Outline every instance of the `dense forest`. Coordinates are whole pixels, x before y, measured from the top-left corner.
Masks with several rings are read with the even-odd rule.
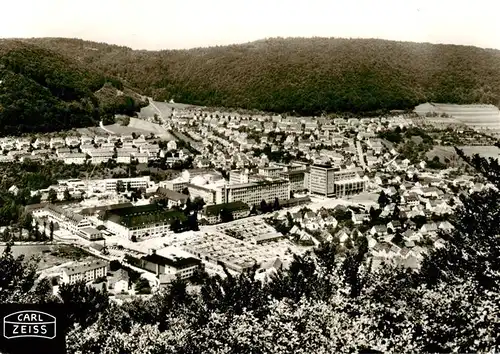
[[[0,303],[63,302],[70,325],[67,335],[68,353],[136,354],[195,353],[314,353],[498,352],[500,348],[500,324],[498,317],[500,298],[500,241],[500,198],[499,194],[500,168],[498,163],[476,157],[468,158],[458,150],[464,160],[479,171],[486,172],[485,176],[496,188],[461,197],[462,205],[450,221],[456,226],[454,231],[440,233],[447,244],[425,256],[421,269],[417,271],[389,267],[373,272],[367,253],[367,239],[358,238],[354,247],[340,257],[336,243],[324,243],[312,253],[296,257],[288,270],[281,270],[266,282],[255,279],[255,270],[236,276],[214,277],[201,273],[195,278],[196,288],[176,280],[166,289],[147,299],[139,299],[119,305],[110,301],[107,295],[81,283],[60,286],[59,297],[53,297],[48,280],[36,282],[36,263],[23,263],[7,249],[0,258]]]
[[[14,135],[30,132],[45,132],[89,126],[94,126],[104,117],[113,117],[115,113],[125,113],[133,115],[144,103],[140,96],[128,88],[118,79],[81,65],[56,52],[19,41],[0,40],[0,135]]]
[[[361,113],[412,108],[419,103],[428,101],[452,103],[490,103],[498,105],[500,101],[500,51],[467,46],[401,42],[370,39],[302,38],[279,38],[262,40],[245,44],[185,50],[147,51],[73,39],[44,38],[26,40],[30,43],[53,50],[85,66],[120,78],[143,93],[159,100],[173,99],[177,102],[214,106],[236,107],[289,113],[314,114],[326,112],[346,112]]]

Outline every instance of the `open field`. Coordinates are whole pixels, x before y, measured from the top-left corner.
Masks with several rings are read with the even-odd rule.
[[[174,140],[175,138],[164,128],[159,124],[153,123],[142,119],[134,118],[130,118],[130,122],[127,128],[139,129],[145,131],[152,132],[164,139],[169,140]]]
[[[434,146],[432,150],[428,151],[426,154],[427,159],[431,160],[437,156],[443,164],[445,161],[446,158],[451,162],[449,163],[451,167],[455,167],[466,164],[460,159],[456,153],[453,146]]]
[[[119,124],[113,124],[111,125],[106,125],[105,128],[110,131],[117,135],[130,135],[135,132],[136,134],[141,135],[141,134],[148,135],[152,132],[147,130],[132,127],[128,126],[123,126]],[[101,129],[101,133],[102,132],[106,134],[108,133]]]
[[[12,252],[15,257],[22,255],[24,255],[24,259],[27,260],[34,256],[36,257],[40,257],[40,261],[38,264],[38,269],[41,270],[47,269],[70,261],[82,259],[91,255],[86,252],[73,246],[67,245],[49,245],[40,244],[36,245],[14,245],[12,248]],[[2,253],[6,246],[0,246],[0,250]]]
[[[153,123],[142,119],[130,117],[130,122],[128,126],[123,126],[119,124],[106,125],[105,128],[115,134],[120,135],[126,134],[131,135],[132,133],[148,135],[151,133],[153,133],[158,136],[163,140],[177,140],[168,131],[159,124]]]
[[[498,147],[494,146],[458,146],[458,148],[463,150],[466,155],[471,155],[478,154],[482,157],[487,158],[493,157],[491,158],[498,158],[500,154],[500,150]]]
[[[432,150],[428,151],[426,155],[428,159],[432,160],[435,156],[439,157],[441,162],[444,162],[445,159],[449,159],[451,168],[456,166],[465,165],[465,162],[460,159],[456,153],[453,146],[434,146]],[[495,146],[458,146],[459,149],[463,150],[465,154],[470,156],[478,154],[482,157],[487,158],[498,158],[500,155],[500,149]]]

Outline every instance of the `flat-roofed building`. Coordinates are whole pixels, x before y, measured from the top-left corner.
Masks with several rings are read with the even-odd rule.
[[[284,167],[278,166],[269,166],[267,167],[259,168],[259,174],[266,177],[278,177],[280,174],[284,169]]]
[[[173,180],[159,182],[159,187],[160,187],[172,190],[178,192],[182,192],[182,191],[187,185],[189,181],[186,179],[182,177],[178,177]]]
[[[134,189],[146,189],[152,186],[153,182],[151,180],[150,176],[143,176],[141,177],[119,178],[97,180],[96,182],[100,185],[107,191],[115,191],[118,183],[122,183],[126,188],[129,186]]]
[[[84,238],[91,241],[100,240],[103,238],[100,230],[97,229],[93,227],[84,227],[79,230],[79,235]]]
[[[208,204],[216,204],[217,202],[217,193],[218,189],[220,192],[220,189],[216,188],[210,188],[206,185],[202,186],[190,183],[187,183],[186,186],[188,188],[189,194],[193,199],[197,197],[201,198],[202,199]]]
[[[305,189],[305,178],[306,170],[292,170],[294,171],[289,171],[281,172],[279,176],[290,181],[290,190],[293,191],[301,191]]]
[[[311,193],[322,195],[327,197],[342,196],[361,192],[365,190],[366,182],[359,177],[357,170],[353,169],[342,170],[338,167],[334,167],[327,165],[323,165],[315,164],[310,167],[309,182],[309,189]],[[359,187],[361,182],[362,188]]]
[[[243,169],[239,170],[231,170],[229,174],[229,183],[232,184],[237,184],[248,183],[249,181],[249,173],[248,169]]]

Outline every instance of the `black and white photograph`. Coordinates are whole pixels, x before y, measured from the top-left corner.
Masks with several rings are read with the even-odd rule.
[[[492,0],[307,0],[19,0],[2,2],[0,22],[0,354],[175,354],[500,353],[500,2]]]

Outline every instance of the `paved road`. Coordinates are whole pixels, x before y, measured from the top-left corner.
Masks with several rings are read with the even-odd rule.
[[[112,131],[108,129],[104,126],[102,121],[100,121],[99,124],[101,129],[102,129],[108,133],[112,135],[114,135],[116,134]]]
[[[361,143],[358,139],[356,142],[356,144],[357,150],[360,163],[363,168],[363,169],[367,169],[367,166],[364,159],[364,156]]]
[[[151,97],[148,97],[149,102],[150,104],[155,110],[158,114],[158,116],[160,119],[161,122],[163,120],[163,116],[161,111],[156,105]]]

